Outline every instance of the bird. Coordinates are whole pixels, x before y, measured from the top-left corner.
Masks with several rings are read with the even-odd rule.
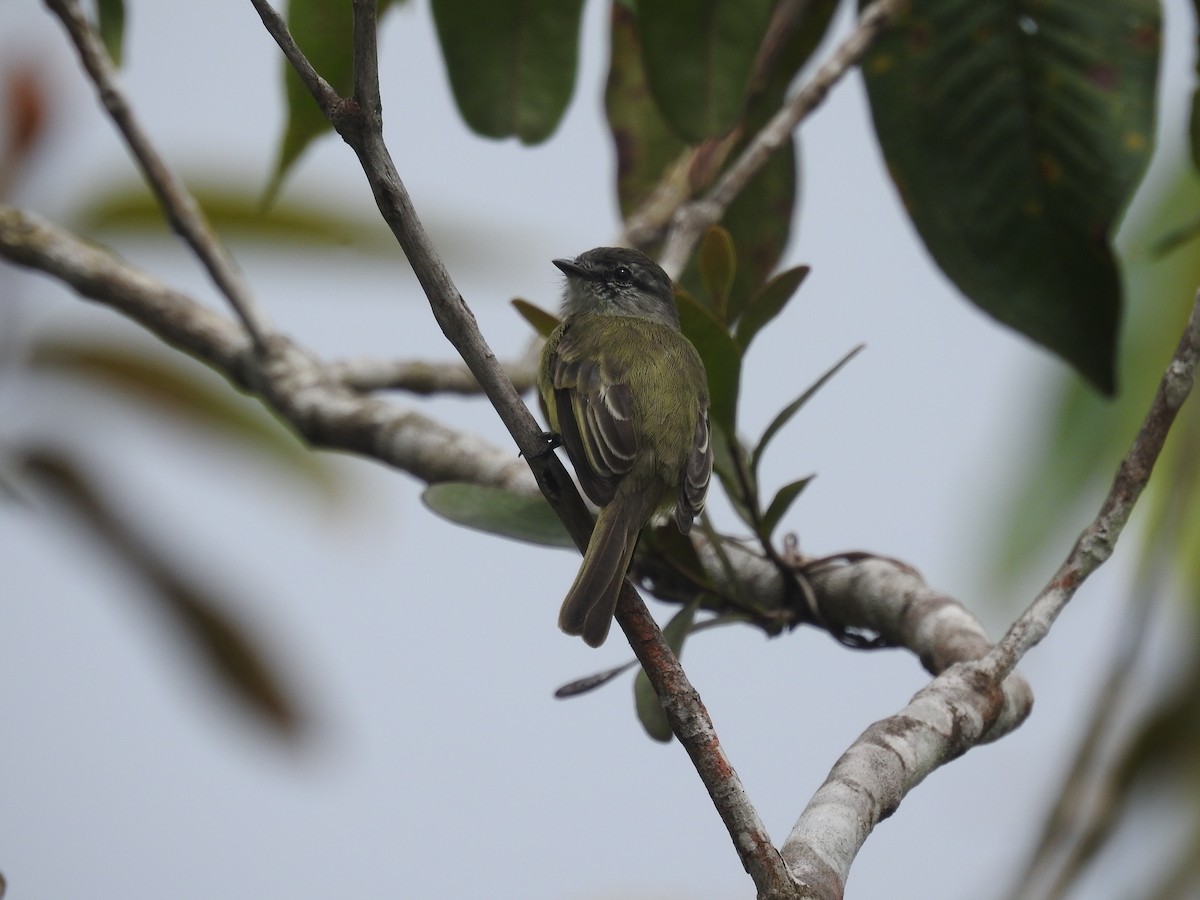
[[[573,258],[552,260],[565,277],[561,321],[546,341],[540,358],[538,389],[544,414],[571,462],[583,492],[600,510],[581,565],[562,605],[557,625],[567,634],[581,636],[590,647],[602,646],[609,632],[619,593],[642,530],[653,521],[671,517],[684,535],[703,510],[712,470],[708,386],[703,360],[682,332],[671,279],[651,257],[633,248],[598,247]]]

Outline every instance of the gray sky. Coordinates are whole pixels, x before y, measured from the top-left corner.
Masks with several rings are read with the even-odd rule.
[[[649,742],[634,719],[629,678],[569,703],[552,699],[555,686],[629,657],[619,636],[597,652],[558,633],[554,619],[578,557],[465,532],[426,513],[413,480],[362,461],[333,460],[353,488],[336,510],[297,491],[289,477],[181,424],[150,420],[135,409],[89,409],[85,395],[0,386],[4,438],[88,432],[97,468],[129,517],[187,569],[226,590],[315,714],[315,731],[299,749],[284,749],[222,700],[136,582],[56,516],[0,505],[0,712],[0,865],[14,897],[180,898],[512,896],[580,900],[750,897],[754,891],[682,750]],[[750,435],[855,343],[869,346],[779,437],[763,463],[765,484],[820,473],[785,522],[812,554],[866,548],[911,562],[935,586],[961,598],[996,634],[1026,596],[981,597],[990,515],[1018,448],[1038,424],[1031,394],[1058,363],[968,306],[929,263],[886,180],[856,76],[803,126],[802,213],[786,263],[811,263],[814,271],[779,324],[756,342],[743,386],[742,425]],[[499,355],[521,349],[529,330],[506,304],[515,295],[553,307],[561,279],[548,260],[609,242],[617,232],[610,148],[601,113],[605,5],[588,3],[580,87],[556,138],[533,150],[470,136],[452,108],[425,2],[389,15],[382,48],[386,128],[399,169]],[[935,772],[867,842],[849,882],[851,897],[986,897],[1023,856],[1119,621],[1128,552],[1099,574],[1024,668],[1038,699],[1032,719],[1014,735]],[[900,708],[928,677],[907,653],[856,654],[807,628],[772,642],[749,630],[723,629],[692,640],[683,660],[772,836],[780,842],[841,751],[871,722]],[[277,55],[248,2],[131,3],[124,83],[153,138],[184,173],[259,185],[270,168],[281,123]],[[405,264],[344,249],[284,253],[233,245],[254,287],[282,329],[327,355],[451,357]],[[127,158],[80,78],[64,37],[38,3],[0,4],[0,59],[37,58],[59,91],[53,143],[15,202],[63,219],[97,183],[129,178]],[[47,281],[7,272],[30,332],[132,333],[115,315],[72,299]],[[329,138],[306,155],[285,191],[366,206],[371,199],[349,149]],[[1188,3],[1168,0],[1162,144],[1180,147],[1190,64]],[[174,244],[133,238],[117,248],[173,284],[213,297],[198,268]],[[484,403],[438,399],[419,408],[511,445]],[[1121,896],[1120,866],[1099,870],[1089,896]],[[1073,540],[1067,535],[1023,581],[1034,591]],[[1171,824],[1159,821],[1140,836],[1152,848]],[[718,528],[736,528],[725,504],[715,501]]]

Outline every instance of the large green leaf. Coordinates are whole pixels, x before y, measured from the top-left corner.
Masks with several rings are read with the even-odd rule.
[[[1158,0],[915,0],[863,63],[875,127],[892,176],[922,239],[940,267],[976,305],[1066,359],[1103,392],[1115,389],[1115,353],[1121,302],[1120,276],[1108,241],[1146,164],[1154,137],[1155,94],[1160,42]]]
[[[353,88],[352,4],[343,0],[289,0],[286,19],[289,30],[298,45],[318,73],[342,96],[348,96]],[[268,200],[273,199],[287,173],[310,143],[316,138],[330,130],[331,126],[290,64],[284,59],[283,64],[287,120],[274,172],[267,191]],[[393,0],[379,0],[377,14],[381,18]]]
[[[609,70],[605,93],[605,109],[614,144],[617,164],[617,198],[622,215],[626,217],[641,206],[664,178],[671,164],[677,161],[687,146],[665,123],[650,93],[641,59],[641,48],[633,12],[619,2],[612,5]],[[669,177],[687,182],[687,174],[682,166]],[[678,188],[686,194],[687,188],[681,183]]]
[[[751,75],[770,17],[773,0],[640,0],[636,5],[646,76],[663,117],[686,142],[694,144],[724,134],[736,124],[744,112]]]
[[[481,135],[494,138],[515,136],[528,145],[546,140],[556,128],[573,93],[576,75],[582,0],[433,0],[432,8],[451,86],[460,111],[468,126]]]

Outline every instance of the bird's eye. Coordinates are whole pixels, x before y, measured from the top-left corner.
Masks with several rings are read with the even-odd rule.
[[[615,280],[624,283],[630,283],[633,279],[631,270],[625,266],[619,266],[615,268],[613,273]]]

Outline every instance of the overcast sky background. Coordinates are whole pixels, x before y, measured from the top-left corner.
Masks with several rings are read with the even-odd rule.
[[[299,747],[286,747],[223,699],[137,583],[54,511],[0,506],[0,864],[13,898],[512,897],[577,900],[752,897],[753,890],[699,781],[678,745],[649,742],[633,715],[629,677],[569,703],[551,698],[557,685],[629,658],[619,634],[596,652],[556,631],[556,612],[579,558],[460,530],[425,512],[414,480],[358,459],[331,461],[351,489],[336,509],[297,489],[292,478],[196,429],[12,377],[0,389],[1,438],[86,434],[95,470],[127,517],[184,567],[228,594],[313,714],[313,728]],[[742,387],[742,429],[757,435],[783,405],[859,341],[868,346],[780,435],[763,463],[765,485],[819,473],[784,523],[813,554],[866,548],[910,562],[936,587],[962,599],[997,635],[1071,545],[1070,534],[1021,580],[1029,593],[990,597],[983,577],[998,497],[1039,421],[1033,393],[1060,364],[971,308],[932,266],[903,215],[872,138],[860,79],[852,75],[802,128],[802,211],[785,264],[810,263],[814,270],[780,323],[757,340]],[[425,2],[389,14],[381,43],[386,130],[398,168],[492,346],[502,358],[523,348],[529,329],[507,306],[514,295],[554,307],[562,278],[548,261],[612,241],[618,230],[611,149],[602,114],[606,3],[587,3],[579,85],[566,119],[551,142],[533,149],[473,137],[454,111]],[[1050,638],[1025,664],[1038,704],[1021,730],[934,773],[867,841],[848,884],[850,897],[985,897],[1000,893],[1030,844],[1120,623],[1130,547],[1083,590]],[[721,629],[690,641],[683,660],[775,842],[781,842],[837,757],[870,722],[899,710],[928,677],[905,652],[855,653],[808,628],[770,642],[751,629]],[[278,55],[248,2],[161,3],[131,2],[123,81],[148,132],[185,177],[232,181],[254,192],[265,182],[282,122]],[[283,330],[327,356],[452,358],[405,261],[348,248],[281,250],[238,241],[232,246],[260,299]],[[12,201],[63,221],[102,184],[131,178],[127,156],[81,78],[63,33],[38,2],[0,4],[0,67],[33,59],[54,87],[57,109],[43,156]],[[21,314],[0,321],[24,335],[92,332],[137,339],[137,331],[41,278],[0,270]],[[1194,29],[1189,3],[1168,0],[1160,156],[1181,153]],[[305,156],[284,194],[369,209],[370,195],[349,149],[328,138]],[[126,237],[117,249],[169,282],[218,303],[196,264],[171,241]],[[484,401],[396,399],[512,446]],[[1123,849],[1145,859],[1170,842],[1171,815],[1158,810]],[[1135,896],[1119,856],[1092,874],[1087,897]],[[724,503],[714,501],[718,528],[737,528]],[[1168,621],[1156,637],[1169,657]]]

